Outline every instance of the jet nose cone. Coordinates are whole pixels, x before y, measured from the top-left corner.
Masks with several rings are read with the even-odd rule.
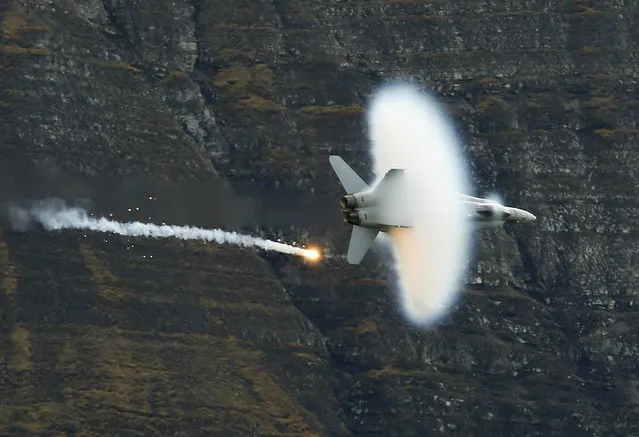
[[[521,209],[515,208],[510,208],[511,214],[509,218],[506,222],[509,223],[529,223],[533,222],[537,220],[536,216],[529,212]]]

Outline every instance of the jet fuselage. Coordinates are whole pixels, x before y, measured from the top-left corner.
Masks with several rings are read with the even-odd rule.
[[[537,218],[527,211],[514,207],[501,205],[491,200],[460,194],[460,202],[464,204],[468,220],[474,223],[477,228],[485,228],[496,227],[506,224],[520,224],[534,222]],[[343,196],[340,201],[344,222],[353,225],[376,229],[383,232],[387,232],[392,228],[411,228],[412,224],[391,223],[387,220],[379,220],[382,200],[377,198],[372,191],[366,191]]]
[[[414,226],[409,202],[402,203],[399,199],[405,190],[403,169],[390,169],[375,186],[370,187],[338,156],[333,155],[328,159],[347,194],[339,200],[344,222],[353,226],[347,259],[352,264],[358,264],[370,247],[379,232],[387,232],[393,228],[410,228]],[[460,194],[458,201],[464,203],[466,218],[474,224],[476,228],[487,228],[496,227],[506,224],[520,224],[534,222],[537,218],[528,211],[510,206],[505,206],[491,200]]]

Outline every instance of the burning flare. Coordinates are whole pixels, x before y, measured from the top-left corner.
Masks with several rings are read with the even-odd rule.
[[[305,249],[302,255],[303,256],[307,259],[313,261],[319,261],[321,255],[319,251],[319,250],[312,248],[310,249]]]

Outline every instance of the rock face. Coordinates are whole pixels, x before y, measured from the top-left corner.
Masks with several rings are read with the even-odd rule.
[[[535,227],[486,231],[477,237],[475,260],[457,307],[438,327],[423,332],[407,325],[397,308],[392,276],[380,257],[369,255],[364,266],[352,267],[333,259],[314,267],[288,257],[223,246],[144,240],[72,232],[60,234],[4,232],[0,247],[1,382],[0,431],[3,435],[301,435],[627,436],[639,434],[639,311],[639,248],[637,91],[638,9],[634,2],[556,1],[501,2],[325,1],[55,1],[0,0],[0,158],[4,171],[19,181],[34,168],[54,168],[60,174],[115,180],[143,175],[172,183],[228,184],[259,199],[256,220],[237,224],[257,226],[266,236],[311,239],[336,251],[344,251],[349,230],[341,224],[335,200],[341,191],[327,164],[328,153],[340,153],[360,174],[371,175],[363,112],[372,88],[397,75],[418,77],[439,94],[457,121],[478,194],[493,192],[539,216]]]

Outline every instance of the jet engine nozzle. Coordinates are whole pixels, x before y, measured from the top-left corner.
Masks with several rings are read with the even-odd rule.
[[[342,197],[340,201],[340,205],[342,209],[349,210],[363,208],[376,205],[379,200],[373,193],[369,192],[360,192],[352,194],[348,194]]]
[[[351,195],[346,195],[342,197],[340,201],[340,205],[342,209],[353,209],[357,207],[357,200],[355,196]]]
[[[346,213],[348,214],[348,218],[347,222],[351,224],[357,225],[361,223],[361,219],[360,214],[358,211],[353,211]]]

